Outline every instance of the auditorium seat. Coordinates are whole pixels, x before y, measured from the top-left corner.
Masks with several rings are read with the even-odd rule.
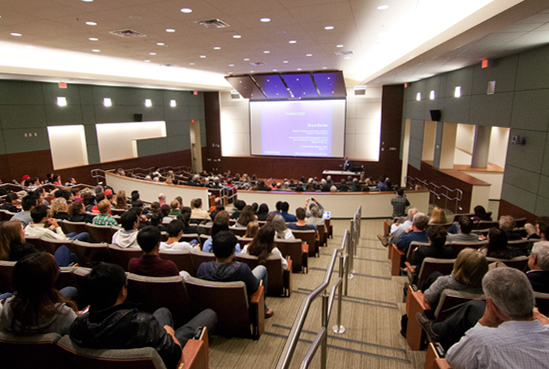
[[[128,271],[128,265],[129,261],[133,258],[140,258],[142,255],[142,250],[138,248],[132,248],[128,249],[120,248],[119,246],[110,244],[108,248],[110,254],[113,262],[114,263],[122,267],[126,271]]]
[[[120,216],[128,210],[126,209],[111,209],[111,212],[112,216],[116,216],[114,215]]]
[[[16,335],[0,330],[0,347],[2,368],[33,369],[40,367],[46,369],[69,369],[72,367],[62,359],[62,350],[57,346],[57,342],[62,338],[58,333],[51,333],[38,335],[22,336]]]
[[[201,264],[205,262],[215,261],[215,256],[213,253],[209,253],[200,251],[193,250],[191,253],[193,265],[194,265],[195,270],[199,270],[198,269],[200,265]]]
[[[42,237],[41,236],[40,241],[42,245],[45,250],[53,255],[54,255],[56,251],[60,246],[64,245],[68,247],[74,241],[70,240],[54,240],[50,238],[46,237]]]
[[[78,264],[83,267],[91,266],[93,263],[102,262],[107,262],[111,263],[112,259],[108,247],[109,243],[101,242],[103,243],[90,243],[78,240],[74,240],[71,244],[67,245],[71,252],[75,254],[77,258]]]
[[[0,222],[2,222],[10,220],[16,213],[12,213],[6,210],[2,210],[4,209],[0,210]]]
[[[535,304],[539,311],[546,316],[549,315],[549,294],[537,292],[534,293],[535,297]]]
[[[42,244],[40,237],[34,236],[25,236],[25,241],[33,245],[37,250],[42,251],[46,251],[43,245]]]
[[[295,230],[291,229],[292,233],[296,239],[301,239],[305,243],[307,243],[309,247],[308,252],[308,257],[318,257],[319,253],[318,247],[316,239],[316,232],[313,230]]]
[[[95,225],[88,223],[86,225],[86,231],[90,234],[90,238],[92,242],[97,243],[105,242],[106,243],[111,243],[113,235],[117,232],[120,228],[109,226]]]
[[[218,321],[215,334],[230,337],[244,337],[258,339],[264,331],[264,290],[261,284],[257,291],[248,299],[244,282],[240,281],[232,282],[216,282],[203,280],[189,276],[185,281],[190,300],[192,303],[191,307],[193,316],[197,314],[204,309],[209,308],[215,311],[218,317]]]
[[[16,262],[0,260],[0,293],[14,292],[12,281],[13,268]]]
[[[183,280],[181,276],[163,277],[151,277],[130,273],[127,275],[128,287],[128,294],[127,301],[141,304],[141,310],[152,313],[159,308],[164,307],[168,308],[171,312],[174,320],[174,325],[178,327],[182,326],[192,318],[190,302]]]
[[[288,260],[288,270],[283,270],[280,258],[271,255],[264,265],[267,269],[268,277],[268,287],[266,295],[269,296],[278,297],[282,296],[289,297],[291,293],[291,280],[292,276],[291,269],[291,260]],[[245,254],[236,254],[236,261],[238,261],[247,264],[252,270],[259,265],[258,257]]]
[[[78,234],[83,232],[87,232],[86,223],[87,222],[73,222],[65,220],[60,220],[62,221],[58,221],[58,223],[61,227],[64,233],[67,234],[73,232],[77,233]]]
[[[472,242],[450,242],[450,246],[452,247],[454,254],[454,258],[455,256],[456,258],[460,251],[461,251],[466,248],[470,248],[479,249],[484,246],[488,244],[488,243],[487,239],[486,241]]]
[[[308,253],[303,252],[302,244],[301,240],[285,240],[275,239],[275,246],[281,251],[282,255],[286,258],[290,257],[292,261],[292,273],[300,273],[308,271]]]
[[[527,256],[519,256],[511,259],[500,259],[489,257],[487,257],[488,263],[498,262],[498,261],[503,263],[508,267],[514,268],[519,270],[521,271],[525,271],[526,265],[527,267],[529,257]]]
[[[234,235],[238,237],[242,237],[244,236],[246,232],[246,228],[242,227],[230,227],[229,229]]]
[[[455,262],[455,259],[440,259],[428,257],[424,259],[419,271],[417,278],[417,285],[420,286],[433,272],[437,271],[444,275],[450,275],[453,269],[453,266]]]
[[[195,240],[198,242],[200,242],[200,235],[196,233],[192,233],[194,234],[183,234],[181,238],[180,237],[180,242],[189,242],[189,243],[194,240]]]
[[[527,239],[524,239],[520,240],[508,241],[508,246],[517,249],[521,255],[528,255],[530,252],[532,248],[533,244]]]
[[[471,218],[476,215],[473,213],[464,213],[462,214],[454,214],[453,222],[458,222],[460,217],[465,216],[469,218]]]
[[[196,269],[193,263],[192,256],[190,251],[181,251],[177,252],[160,252],[159,257],[164,260],[170,260],[174,262],[179,270],[181,271],[183,270],[187,272],[192,276],[196,276]]]

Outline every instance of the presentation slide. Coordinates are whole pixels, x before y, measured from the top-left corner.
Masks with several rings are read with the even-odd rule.
[[[346,100],[306,100],[304,101],[272,101],[250,102],[250,111],[251,155],[318,157],[344,157],[345,119]]]

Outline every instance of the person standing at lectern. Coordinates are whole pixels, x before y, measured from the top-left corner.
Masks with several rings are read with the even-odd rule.
[[[343,164],[341,166],[343,171],[347,171],[351,169],[351,165],[350,160],[349,162],[347,155],[346,157],[345,155]]]

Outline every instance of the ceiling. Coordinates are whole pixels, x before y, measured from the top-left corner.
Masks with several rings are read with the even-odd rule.
[[[231,90],[223,76],[235,74],[321,70],[343,70],[347,85],[377,85],[409,82],[476,63],[480,60],[499,57],[549,42],[549,2],[545,0],[354,0],[115,0],[28,0],[24,1],[0,0],[0,78],[25,79],[209,90]],[[198,21],[219,19],[227,24],[226,28],[204,27]],[[121,30],[132,30],[145,36],[124,38],[109,33]],[[181,8],[193,9],[191,13],[182,13]]]

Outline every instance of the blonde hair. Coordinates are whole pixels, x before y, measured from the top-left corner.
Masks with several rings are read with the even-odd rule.
[[[444,209],[439,208],[435,207],[432,212],[429,224],[444,224],[448,223],[448,221],[446,217]]]
[[[244,238],[254,238],[257,234],[259,230],[259,224],[256,222],[249,222],[247,225],[246,232],[244,236]]]
[[[482,280],[484,276],[488,271],[488,263],[486,257],[480,252],[472,248],[464,248],[458,255],[454,264],[452,274],[457,282],[466,286],[479,287],[482,285]]]
[[[65,198],[61,197],[54,199],[51,203],[50,209],[51,211],[51,216],[53,217],[61,211],[62,211],[66,212],[68,208],[67,203]]]

